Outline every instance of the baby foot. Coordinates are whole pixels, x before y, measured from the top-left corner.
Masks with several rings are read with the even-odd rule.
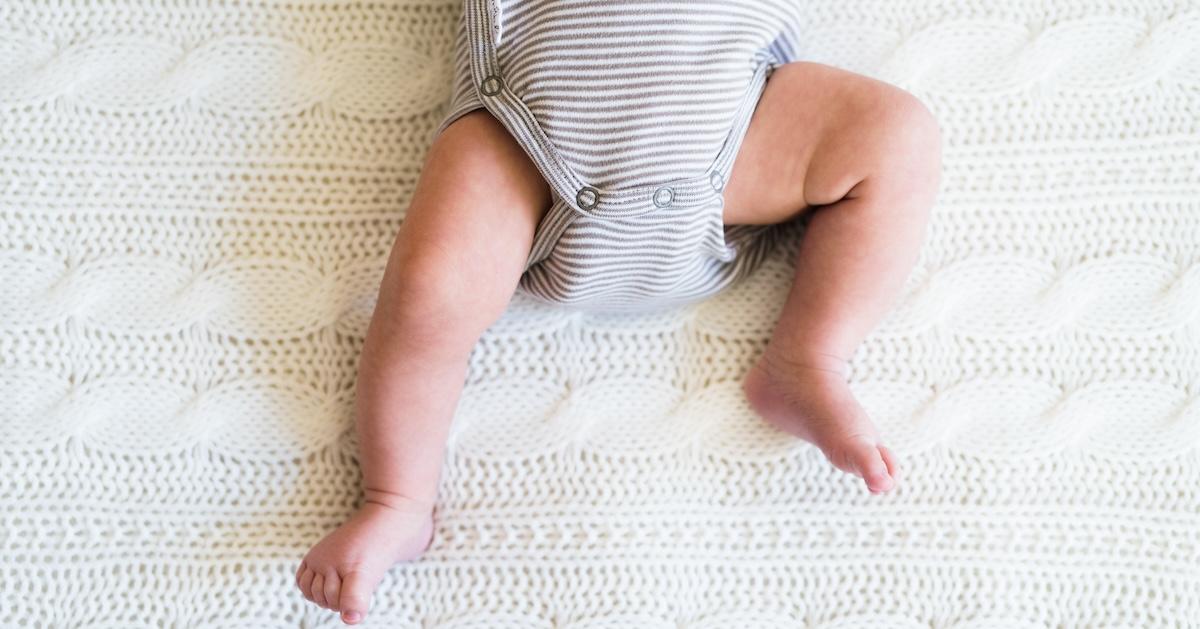
[[[389,505],[368,501],[343,524],[319,541],[304,557],[296,573],[296,582],[304,597],[325,608],[341,612],[341,619],[347,624],[357,624],[365,617],[374,590],[388,569],[397,562],[414,559],[424,553],[432,542],[433,533],[432,504],[389,500]]]
[[[844,365],[815,357],[811,360],[781,356],[769,348],[744,378],[742,387],[752,408],[769,423],[784,431],[811,442],[819,448],[836,468],[863,477],[871,493],[881,493],[892,489],[899,478],[897,465],[890,450],[880,443],[875,426],[858,403],[841,373],[822,367]]]

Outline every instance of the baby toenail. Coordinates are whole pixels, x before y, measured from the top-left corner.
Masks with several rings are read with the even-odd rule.
[[[343,618],[348,622],[356,622],[360,620],[360,614],[356,612],[349,612],[345,614],[344,613]]]

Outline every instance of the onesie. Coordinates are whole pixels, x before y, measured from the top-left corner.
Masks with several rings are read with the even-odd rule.
[[[540,221],[517,290],[541,302],[594,311],[638,311],[687,304],[715,294],[756,269],[778,241],[784,225],[723,225],[723,189],[767,79],[775,68],[794,59],[799,18],[795,0],[465,0],[455,47],[455,76],[450,109],[434,134],[473,109],[486,108],[514,137],[544,177],[552,190],[552,204]]]

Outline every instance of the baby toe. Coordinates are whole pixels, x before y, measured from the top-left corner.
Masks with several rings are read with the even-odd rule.
[[[295,576],[295,583],[299,589],[301,583],[301,579],[303,575],[307,569],[306,561],[302,560],[299,565],[296,571]]]
[[[887,468],[888,473],[891,477],[894,483],[898,483],[900,480],[900,471],[894,455],[886,446],[880,445],[878,447],[882,458]]]
[[[864,480],[872,493],[879,493],[887,491],[893,487],[893,481],[879,448],[875,444],[859,443],[853,447],[850,458],[859,474]]]
[[[354,570],[344,575],[338,603],[340,607],[342,621],[348,624],[356,624],[364,618],[368,610],[372,592],[382,575],[369,574],[360,570]]]
[[[314,577],[311,584],[311,590],[314,602],[318,605],[324,608],[328,607],[325,596],[324,585],[324,575],[321,573],[317,573]]]
[[[311,589],[312,582],[315,574],[311,569],[306,567],[299,580],[299,587],[302,594],[309,601],[314,601]]]
[[[341,581],[336,571],[324,574],[324,594],[327,605],[331,610],[337,611],[340,609],[339,604]]]

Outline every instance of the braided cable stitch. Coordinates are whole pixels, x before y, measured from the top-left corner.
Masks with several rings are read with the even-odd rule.
[[[369,619],[390,627],[734,627],[907,628],[1188,627],[1200,620],[1200,123],[1200,4],[1192,0],[1060,1],[810,0],[793,55],[881,78],[912,91],[936,113],[945,139],[942,187],[924,247],[900,300],[848,364],[849,385],[902,461],[904,477],[895,493],[873,497],[806,443],[776,431],[753,415],[738,384],[769,336],[790,283],[798,238],[788,239],[753,273],[719,296],[690,306],[637,314],[601,314],[555,309],[519,295],[475,347],[447,446],[432,547],[420,560],[393,567],[376,592]],[[309,627],[338,625],[336,615],[303,600],[292,581],[303,552],[351,513],[361,494],[353,413],[355,368],[386,260],[437,124],[449,113],[453,43],[462,3],[317,0],[99,0],[82,2],[0,1],[0,485],[0,627]]]

